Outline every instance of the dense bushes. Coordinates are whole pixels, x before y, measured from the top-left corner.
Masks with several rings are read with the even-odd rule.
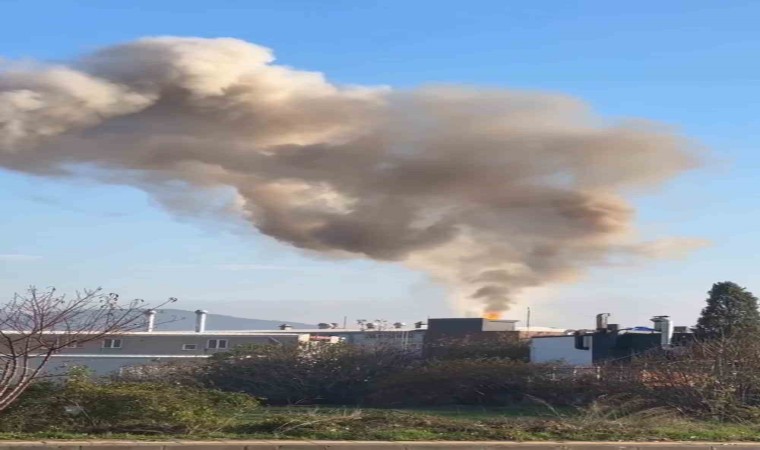
[[[493,351],[490,345],[478,346],[471,342],[460,342],[455,347],[455,351],[441,358],[421,360],[412,354],[391,348],[363,349],[346,345],[334,345],[315,348],[307,352],[294,347],[254,346],[216,355],[202,365],[182,366],[173,365],[134,373],[126,378],[131,381],[155,382],[159,381],[188,386],[200,386],[227,391],[245,393],[261,399],[268,405],[316,404],[394,406],[439,405],[507,405],[528,401],[550,402],[558,405],[581,404],[593,400],[600,390],[594,377],[579,376],[569,377],[558,374],[551,366],[530,364],[521,359],[522,344],[510,342],[507,351],[520,357],[515,358],[479,356]],[[475,352],[469,357],[455,355],[463,348],[470,348]]]
[[[372,404],[387,406],[408,406],[477,405],[502,406],[528,402],[550,403],[556,406],[587,404],[600,394],[600,383],[593,374],[578,374],[569,376],[548,365],[532,364],[513,360],[492,358],[485,359],[437,360],[395,373],[378,383],[370,397]]]
[[[589,400],[598,389],[592,388],[587,377],[574,377],[570,383],[566,377],[558,376],[552,367],[505,358],[451,359],[435,359],[421,360],[408,353],[388,348],[362,349],[344,345],[335,345],[304,353],[295,348],[264,346],[251,347],[216,355],[202,366],[167,366],[130,375],[127,379],[133,381],[154,382],[160,380],[188,386],[201,386],[253,395],[270,405],[317,404],[395,406],[468,404],[491,405],[506,405],[527,401],[549,401],[559,404],[579,404]]]
[[[0,423],[0,431],[28,432],[33,431],[75,430],[85,432],[190,433],[202,428],[206,431],[224,428],[236,415],[248,413],[256,408],[258,403],[255,399],[247,395],[152,382],[95,382],[84,374],[76,373],[63,384],[47,383],[38,383],[22,396],[19,402],[3,413]]]
[[[260,417],[255,413],[259,398],[270,405],[303,404],[362,405],[380,407],[420,407],[460,405],[515,406],[532,402],[551,407],[570,405],[581,407],[589,416],[611,421],[621,417],[658,414],[724,421],[756,421],[760,416],[760,340],[750,336],[713,340],[665,350],[654,350],[623,365],[612,365],[586,371],[539,365],[508,358],[447,358],[422,360],[402,351],[385,348],[363,349],[342,345],[317,347],[309,350],[270,346],[245,348],[214,356],[202,364],[161,366],[132,371],[111,381],[94,381],[81,372],[74,372],[65,383],[36,383],[17,403],[0,416],[0,432],[69,431],[92,433],[186,434],[222,432],[229,433],[281,433],[292,436],[298,430],[329,434],[339,421],[349,427],[370,427],[381,416],[304,418],[302,423],[276,413]]]
[[[753,335],[744,334],[730,338],[695,342],[690,345],[664,350],[658,349],[637,357],[627,364],[603,367],[598,370],[565,371],[546,365],[529,364],[517,358],[482,357],[490,348],[465,342],[454,346],[454,351],[435,359],[420,360],[399,350],[384,348],[362,349],[345,345],[325,346],[306,352],[290,347],[253,347],[217,355],[190,377],[174,375],[176,379],[186,378],[210,388],[245,393],[261,398],[269,404],[311,404],[401,406],[437,405],[509,405],[524,402],[542,402],[553,405],[588,405],[600,398],[626,398],[642,409],[664,407],[692,417],[728,420],[760,417],[760,340]],[[470,356],[458,350],[471,345],[476,350]]]
[[[363,349],[343,344],[314,348],[306,353],[294,347],[257,346],[239,349],[229,353],[215,355],[208,364],[201,378],[207,386],[229,391],[242,392],[264,399],[268,404],[312,404],[317,403],[340,404],[361,404],[378,380],[413,364],[416,360],[411,354],[390,348]]]
[[[321,346],[308,349],[278,346],[255,346],[215,355],[202,364],[164,366],[135,371],[110,383],[95,383],[83,376],[75,376],[62,386],[39,383],[3,418],[1,429],[49,429],[59,425],[91,430],[191,430],[200,425],[211,429],[223,427],[232,412],[250,411],[256,398],[270,405],[316,404],[397,407],[463,405],[506,406],[532,402],[555,406],[588,406],[604,399],[606,409],[620,408],[615,403],[626,402],[625,411],[664,408],[691,417],[725,420],[755,419],[760,417],[760,341],[751,335],[713,340],[667,350],[656,350],[637,357],[627,364],[578,371],[528,363],[516,358],[454,357],[455,352],[437,359],[420,359],[408,353],[390,348],[363,349],[346,345]]]
[[[753,333],[746,333],[728,338],[719,338],[693,342],[689,345],[665,352],[659,351],[638,357],[625,370],[628,375],[625,391],[649,405],[669,407],[689,416],[722,420],[760,419],[760,337]]]
[[[476,404],[501,405],[521,400],[527,389],[530,375],[534,370],[529,364],[509,360],[491,359],[455,360],[433,361],[411,369],[403,370],[390,376],[378,383],[371,397],[374,404],[393,405],[438,405],[461,404],[469,405]]]
[[[528,341],[516,339],[513,335],[497,333],[483,337],[474,336],[462,338],[442,338],[433,343],[428,345],[425,351],[427,355],[436,359],[456,360],[469,359],[497,358],[528,362],[530,358],[530,346]]]

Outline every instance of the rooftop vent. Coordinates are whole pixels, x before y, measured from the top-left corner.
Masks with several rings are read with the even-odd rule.
[[[607,330],[608,319],[611,314],[609,313],[601,313],[596,315],[596,329],[601,331],[602,330]]]
[[[196,320],[195,331],[199,333],[205,332],[207,315],[208,311],[198,309],[200,310],[195,311],[196,316]]]
[[[667,316],[654,316],[651,320],[654,324],[655,330],[661,332],[661,345],[665,347],[669,346],[671,343],[673,332],[673,325],[671,319]]]
[[[144,313],[146,317],[146,329],[145,331],[149,332],[153,332],[155,327],[155,318],[157,313],[155,310],[151,309],[144,312]]]

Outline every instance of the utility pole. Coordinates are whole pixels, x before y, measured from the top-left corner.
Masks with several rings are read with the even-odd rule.
[[[531,315],[531,311],[530,307],[527,307],[527,311],[526,328],[529,333],[530,331],[530,325]]]

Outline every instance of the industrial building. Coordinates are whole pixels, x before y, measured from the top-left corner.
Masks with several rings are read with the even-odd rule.
[[[446,353],[446,343],[452,340],[479,340],[500,339],[508,341],[512,340],[515,342],[537,336],[560,336],[568,333],[565,329],[541,327],[517,327],[518,320],[506,320],[479,318],[439,318],[428,320],[426,332],[424,336],[424,357],[436,357]]]
[[[335,324],[320,324],[318,328],[295,330],[285,323],[277,330],[245,331],[210,331],[206,329],[207,311],[197,310],[196,314],[195,331],[157,331],[155,321],[156,311],[146,311],[145,328],[141,331],[131,331],[79,344],[75,343],[52,356],[45,371],[49,373],[63,373],[72,367],[87,367],[96,375],[108,375],[129,367],[162,364],[168,362],[202,360],[216,353],[250,345],[300,345],[306,347],[312,345],[344,343],[366,347],[379,346],[396,348],[409,351],[421,351],[425,330],[422,324],[413,329],[408,329],[397,323],[387,328],[384,323],[364,323],[357,329],[341,329]],[[62,335],[66,332],[49,332],[50,336]]]
[[[216,353],[247,345],[294,345],[316,343],[334,343],[340,340],[336,337],[314,336],[307,332],[283,331],[272,332],[262,331],[207,331],[205,327],[207,312],[199,309],[196,313],[195,331],[155,331],[155,311],[146,311],[145,330],[127,332],[81,343],[73,342],[59,353],[53,355],[45,369],[46,374],[63,373],[72,367],[86,367],[97,375],[107,375],[117,372],[126,367],[158,364],[174,361],[189,361],[207,358]],[[53,331],[45,334],[52,338],[63,337],[67,333]]]
[[[305,347],[312,345],[343,343],[368,348],[375,347],[392,348],[417,353],[426,357],[435,357],[436,349],[442,350],[451,339],[473,339],[484,340],[498,337],[517,340],[540,336],[555,336],[560,340],[534,344],[538,358],[552,358],[557,355],[570,357],[573,361],[587,363],[585,359],[575,358],[567,352],[563,339],[575,339],[563,329],[517,327],[517,320],[493,320],[481,318],[451,318],[429,319],[427,323],[419,322],[410,327],[398,322],[391,324],[381,321],[358,321],[356,329],[340,328],[337,323],[322,323],[313,329],[295,329],[284,323],[276,330],[238,331],[211,331],[206,329],[207,311],[199,310],[195,314],[195,331],[157,331],[156,326],[156,311],[146,311],[144,328],[140,331],[126,332],[92,341],[72,344],[53,356],[45,369],[46,373],[62,373],[73,367],[88,367],[95,375],[109,375],[130,367],[141,367],[172,362],[202,360],[216,353],[250,345],[297,345]],[[66,332],[49,332],[50,336],[64,336]],[[557,348],[552,352],[546,353],[552,346]],[[601,348],[601,343],[594,348]]]
[[[338,323],[320,323],[317,329],[299,329],[298,333],[308,333],[313,339],[324,338],[337,338],[339,342],[364,347],[389,347],[407,351],[422,351],[426,330],[424,322],[417,322],[413,328],[407,328],[405,323],[398,322],[390,324],[380,320],[371,322],[360,319],[356,329],[340,328]],[[282,324],[279,331],[265,331],[268,333],[293,332],[291,327],[287,324]]]
[[[580,330],[564,336],[535,336],[531,338],[531,363],[552,363],[580,367],[591,367],[608,361],[625,361],[637,354],[657,348],[669,348],[673,345],[687,341],[694,335],[685,327],[674,327],[669,316],[656,316],[651,319],[653,327],[639,327],[621,328],[616,324],[608,323],[609,313],[596,315],[596,328],[592,330]]]

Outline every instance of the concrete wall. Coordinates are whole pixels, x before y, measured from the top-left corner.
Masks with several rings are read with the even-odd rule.
[[[239,346],[272,344],[293,345],[310,340],[308,334],[295,334],[251,335],[227,333],[157,333],[137,332],[86,342],[75,348],[67,348],[52,357],[43,370],[44,374],[65,374],[73,367],[86,367],[98,376],[105,376],[117,373],[124,367],[164,364],[173,361],[201,361],[217,352],[227,351]],[[120,348],[104,348],[104,339],[121,339]],[[226,348],[209,348],[208,340],[227,340]],[[192,350],[183,350],[184,344],[195,344],[196,348]],[[33,358],[31,364],[34,368],[40,364],[41,358]]]
[[[43,371],[44,374],[51,375],[66,375],[73,367],[85,367],[91,371],[95,376],[108,376],[113,374],[117,374],[124,368],[138,366],[157,365],[175,361],[191,362],[195,361],[199,362],[205,360],[206,356],[196,357],[175,358],[161,357],[103,357],[81,356],[80,357],[59,355],[50,359]]]
[[[535,363],[540,363],[561,362],[568,365],[579,366],[592,366],[593,362],[592,357],[592,347],[587,350],[575,349],[575,336],[557,336],[555,337],[539,337],[531,339],[530,360]]]

